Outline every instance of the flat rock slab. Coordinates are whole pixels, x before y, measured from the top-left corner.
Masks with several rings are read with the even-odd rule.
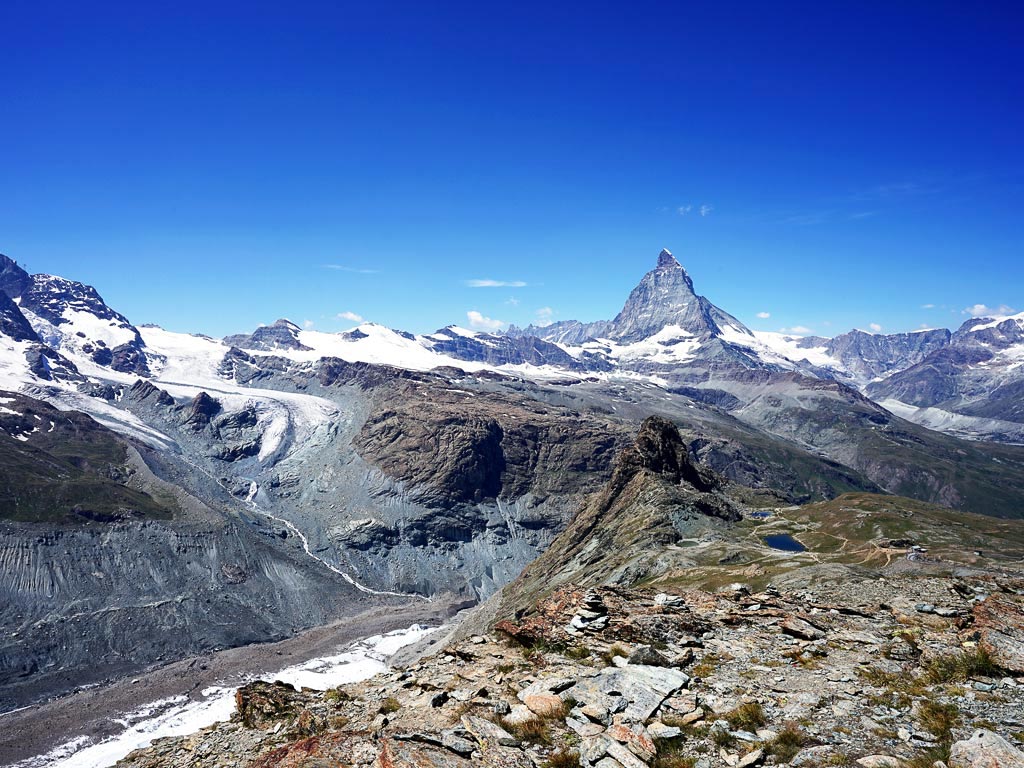
[[[626,721],[646,722],[666,698],[682,688],[690,681],[686,674],[671,668],[628,664],[621,667],[606,668],[593,677],[580,679],[572,689],[572,695],[581,705],[591,705],[615,713],[621,713]]]
[[[1024,768],[1024,753],[997,734],[986,730],[978,730],[969,739],[957,742],[952,745],[948,762],[949,768]]]

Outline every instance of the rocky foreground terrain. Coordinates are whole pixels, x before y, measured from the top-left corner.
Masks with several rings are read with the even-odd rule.
[[[263,681],[239,690],[233,720],[186,738],[161,740],[118,764],[141,768],[172,766],[451,766],[587,766],[615,768],[780,764],[799,766],[925,766],[942,759],[950,767],[1024,764],[1024,609],[1022,596],[999,591],[979,601],[974,590],[1002,589],[986,577],[966,579],[896,577],[868,592],[816,589],[751,591],[739,583],[717,594],[702,591],[604,588],[586,591],[567,587],[541,603],[534,617],[446,643],[429,657],[367,682],[321,693]]]
[[[984,768],[1024,764],[1024,537],[1018,524],[959,513],[896,497],[857,493],[802,507],[770,507],[691,460],[674,426],[652,417],[617,459],[611,478],[542,556],[515,581],[417,655],[405,655],[386,676],[328,691],[299,690],[269,680],[241,688],[232,720],[184,738],[160,740],[118,763],[126,767],[209,766],[240,768],[355,766],[665,768],[761,765]]]

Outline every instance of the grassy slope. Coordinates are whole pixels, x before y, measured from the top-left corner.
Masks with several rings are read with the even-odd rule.
[[[23,442],[0,429],[0,519],[25,522],[56,522],[84,524],[132,518],[172,518],[170,506],[125,485],[130,476],[126,466],[127,447],[117,435],[81,413],[59,411],[42,402],[19,396],[12,409],[21,412],[22,418],[6,415],[7,423],[18,422],[43,425]],[[50,421],[55,425],[49,432]]]

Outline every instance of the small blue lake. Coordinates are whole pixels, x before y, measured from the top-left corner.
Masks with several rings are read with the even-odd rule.
[[[763,537],[763,541],[770,547],[780,550],[792,552],[799,552],[806,551],[807,548],[789,534],[774,534]]]

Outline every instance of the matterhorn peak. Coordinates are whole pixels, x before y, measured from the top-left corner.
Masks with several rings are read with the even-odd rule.
[[[681,267],[680,263],[675,258],[669,249],[662,249],[659,255],[657,263],[657,268],[661,269],[666,268]]]

